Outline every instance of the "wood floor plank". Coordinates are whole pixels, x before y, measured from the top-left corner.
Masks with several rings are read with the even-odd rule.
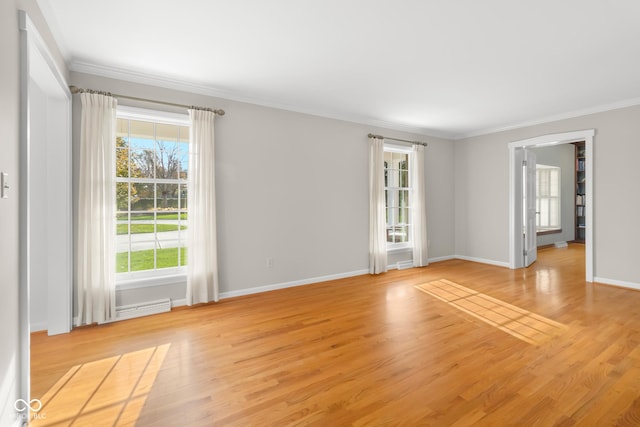
[[[640,425],[640,292],[584,282],[584,246],[572,244],[569,248],[540,250],[538,261],[528,269],[514,270],[459,260],[442,261],[420,269],[393,271],[377,276],[362,276],[224,300],[220,302],[112,324],[77,329],[68,334],[49,337],[39,332],[32,335],[32,397],[43,399],[42,417],[32,425],[244,426],[263,425],[373,426],[394,425],[477,426],[514,425]],[[549,326],[550,336],[525,342],[447,303],[447,298],[464,298],[470,291],[473,295],[461,304],[469,310],[480,310],[497,323],[518,318],[514,328],[521,333],[542,333]],[[437,283],[442,300],[423,293],[414,286],[431,282]]]

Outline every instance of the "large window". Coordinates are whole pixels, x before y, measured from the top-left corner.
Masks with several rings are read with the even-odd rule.
[[[560,189],[561,190],[560,182],[561,168],[557,167],[538,164],[536,167],[536,183],[537,231],[544,231],[557,230],[561,229]]]
[[[385,187],[386,217],[386,225],[387,245],[388,249],[395,249],[407,247],[411,246],[410,231],[410,198],[409,150],[401,148],[396,148],[385,145],[384,171]]]
[[[142,118],[118,113],[115,147],[116,155],[116,211],[117,224],[116,255],[116,273],[140,274],[151,276],[183,271],[187,261],[186,236],[188,208],[187,191],[189,128],[186,121],[170,120],[163,118]]]

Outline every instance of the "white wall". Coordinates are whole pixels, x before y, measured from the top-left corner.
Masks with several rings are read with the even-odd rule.
[[[30,270],[30,323],[32,331],[45,330],[47,326],[47,313],[48,283],[46,263],[48,256],[47,252],[48,248],[46,244],[48,231],[46,216],[41,214],[47,211],[47,186],[42,184],[47,182],[47,164],[48,154],[45,146],[40,145],[40,141],[46,141],[47,126],[32,126],[30,137],[33,148],[30,153],[31,182],[29,200],[32,215],[30,219],[30,243],[32,268]],[[46,95],[36,83],[31,80],[30,93],[30,115],[32,119],[46,117]]]
[[[456,170],[455,236],[456,254],[505,262],[509,261],[508,198],[508,143],[542,135],[594,128],[596,132],[594,142],[594,274],[597,280],[630,284],[640,284],[640,271],[637,267],[637,261],[640,257],[640,248],[637,244],[640,234],[637,218],[640,210],[640,200],[637,196],[637,163],[640,156],[640,106],[636,106],[508,131],[464,139],[455,142]]]
[[[372,132],[403,138],[427,140],[430,144],[426,151],[428,214],[430,258],[453,255],[453,144],[449,141],[299,113],[78,73],[71,73],[71,83],[80,87],[96,89],[167,101],[226,109],[227,115],[218,118],[216,126],[216,150],[220,287],[223,295],[232,295],[259,287],[364,271],[368,269],[368,154],[367,133]],[[183,287],[169,286],[163,288],[129,290],[118,293],[118,304],[129,304],[171,295],[184,295]],[[79,135],[79,100],[74,100],[74,136]],[[123,100],[119,103],[156,108],[161,106],[136,104]],[[273,269],[266,268],[266,257],[273,257]],[[74,141],[77,159],[77,136]]]
[[[571,143],[554,146],[529,149],[536,154],[536,160],[537,164],[542,164],[561,168],[561,224],[562,232],[537,236],[537,246],[542,246],[560,242],[572,241],[575,237],[575,146]]]

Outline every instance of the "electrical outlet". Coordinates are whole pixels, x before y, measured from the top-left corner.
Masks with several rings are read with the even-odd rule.
[[[272,269],[274,264],[274,261],[272,257],[267,257],[266,260],[266,266],[268,269]]]

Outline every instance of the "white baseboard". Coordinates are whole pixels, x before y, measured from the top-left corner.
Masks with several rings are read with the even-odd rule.
[[[360,270],[330,275],[298,280],[294,281],[268,285],[234,291],[229,291],[220,293],[220,299],[223,299],[246,295],[293,287],[333,280],[357,276],[369,273],[368,269],[366,270]]]
[[[440,257],[430,258],[428,260],[429,263],[433,263],[450,260],[455,259],[456,259],[456,257],[452,255],[448,256],[444,256]]]
[[[464,256],[460,255],[455,255],[455,258],[458,259],[474,262],[492,265],[509,268],[509,264],[508,262],[504,262],[473,257]]]
[[[594,277],[593,282],[620,287],[637,290],[640,290],[640,283],[629,282],[612,279],[605,278],[599,277]]]
[[[276,290],[306,285],[316,283],[352,277],[370,273],[368,269],[354,271],[291,281],[238,290],[222,292],[220,294],[220,299],[225,299]],[[455,259],[459,259],[504,267],[508,267],[508,263],[500,262],[496,261],[470,257],[450,255],[451,256],[445,256],[433,258],[429,258],[429,263],[433,263]],[[171,301],[171,308],[178,307],[186,305],[186,299],[176,299]],[[397,263],[392,265],[388,266],[389,270],[397,269]]]
[[[31,334],[33,332],[46,331],[47,329],[47,322],[45,321],[41,322],[35,322],[30,324],[30,330]]]
[[[182,298],[184,299],[177,299],[171,300],[171,308],[183,306],[187,305],[186,298]]]

